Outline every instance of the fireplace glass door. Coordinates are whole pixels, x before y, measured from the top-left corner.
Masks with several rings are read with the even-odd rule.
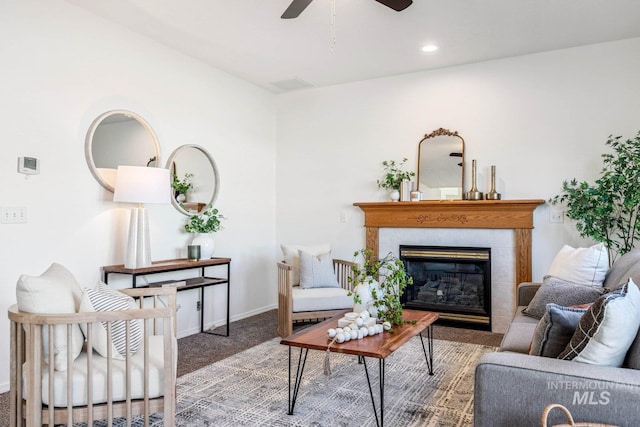
[[[403,262],[408,273],[413,279],[413,285],[406,288],[402,299],[403,307],[438,312],[443,320],[490,330],[491,291],[490,262],[490,248],[416,246],[400,245],[400,258]]]

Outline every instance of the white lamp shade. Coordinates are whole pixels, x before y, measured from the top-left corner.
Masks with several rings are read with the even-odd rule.
[[[131,213],[127,250],[124,264],[126,268],[143,268],[151,265],[150,239],[148,215],[146,210],[141,204],[170,204],[170,182],[168,169],[136,166],[118,166],[113,199],[115,202],[138,203],[138,207],[132,208]]]
[[[116,202],[121,202],[145,204],[166,204],[170,203],[170,188],[169,169],[151,167],[137,166],[118,166],[113,201]]]

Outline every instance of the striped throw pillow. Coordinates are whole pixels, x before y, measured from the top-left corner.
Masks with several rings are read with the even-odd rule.
[[[331,257],[331,253],[317,254],[312,254],[299,249],[300,267],[300,289],[317,288],[339,288],[340,286],[337,280],[333,267],[333,261]]]
[[[106,283],[99,282],[95,290],[85,287],[80,307],[80,312],[98,312],[124,310],[137,308],[133,298],[109,287]],[[108,342],[107,329],[107,322],[99,322],[91,324],[92,332],[92,346],[102,357],[107,357],[108,348],[111,344],[112,358],[124,359],[127,353],[126,348],[126,320],[120,320],[111,322],[111,342]],[[139,347],[142,340],[142,326],[140,320],[130,320],[129,325],[129,347],[130,355],[134,354]],[[87,336],[86,324],[82,324],[83,333]]]

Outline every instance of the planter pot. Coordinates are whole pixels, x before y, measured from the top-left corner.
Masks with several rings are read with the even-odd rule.
[[[200,245],[200,259],[210,259],[214,251],[215,245],[215,241],[212,233],[197,233],[193,239],[191,245]]]
[[[367,280],[363,283],[358,284],[353,291],[360,299],[361,303],[354,305],[353,311],[357,313],[367,310],[371,315],[373,317],[378,318],[378,311],[374,304],[372,293],[373,288],[379,296],[379,284],[376,280],[367,278]]]
[[[399,190],[391,190],[389,194],[391,201],[396,202],[400,200],[400,194]]]
[[[181,193],[176,196],[176,200],[180,203],[182,203],[186,201],[186,195]]]

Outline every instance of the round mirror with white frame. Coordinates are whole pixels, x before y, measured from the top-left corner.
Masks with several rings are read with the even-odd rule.
[[[463,199],[464,177],[464,140],[456,131],[440,128],[424,136],[419,144],[418,165],[418,188],[422,195],[423,200]]]
[[[160,148],[157,137],[150,125],[141,117],[135,113],[125,110],[112,110],[102,114],[93,121],[87,133],[85,140],[85,157],[90,170],[95,179],[106,189],[113,192],[114,190],[117,167],[122,165],[131,166],[156,166],[161,164],[161,157]]]
[[[204,148],[198,145],[188,144],[179,147],[169,156],[166,167],[170,172],[172,184],[177,181],[180,185],[172,185],[172,204],[181,214],[190,215],[202,213],[216,201],[220,184],[219,173],[215,161],[210,153]]]

